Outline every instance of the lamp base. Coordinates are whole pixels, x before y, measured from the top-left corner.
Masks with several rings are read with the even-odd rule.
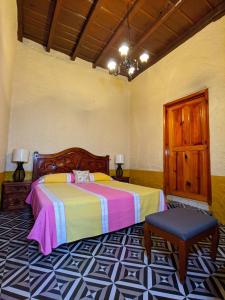
[[[23,182],[25,177],[25,172],[23,166],[23,162],[17,162],[17,167],[13,174],[13,181],[18,182]]]
[[[122,177],[123,175],[123,170],[121,166],[123,164],[118,164],[118,166],[116,170],[116,177]]]

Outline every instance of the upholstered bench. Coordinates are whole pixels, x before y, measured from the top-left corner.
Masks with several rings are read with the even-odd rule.
[[[179,265],[180,281],[183,283],[185,279],[186,275],[188,252],[190,246],[204,238],[209,237],[207,236],[212,235],[211,254],[213,261],[216,257],[217,248],[218,244],[219,236],[218,224],[215,218],[206,214],[204,214],[196,210],[184,208],[175,208],[162,212],[156,213],[146,216],[145,220],[144,231],[144,240],[147,253],[149,260],[151,260],[151,233],[154,233],[164,238],[169,241],[173,244],[177,246],[179,251]]]

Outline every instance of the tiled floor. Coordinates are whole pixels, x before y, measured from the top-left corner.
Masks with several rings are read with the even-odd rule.
[[[1,299],[55,299],[138,299],[202,299],[206,300],[225,299],[225,226],[220,226],[220,241],[216,263],[212,262],[209,256],[210,240],[203,241],[193,247],[189,256],[187,278],[184,285],[180,284],[176,271],[178,260],[178,254],[171,244],[156,236],[153,239],[152,263],[148,263],[142,243],[143,235],[143,225],[139,224],[117,232],[61,246],[46,257],[39,253],[37,243],[25,239],[33,223],[33,219],[29,208],[19,212],[0,212],[0,267]],[[171,208],[179,204],[172,203]]]

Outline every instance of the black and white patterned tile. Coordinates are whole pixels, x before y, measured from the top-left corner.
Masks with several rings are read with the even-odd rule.
[[[210,260],[210,239],[205,240],[193,246],[188,259],[188,268],[186,281],[182,286],[176,271],[178,267],[178,254],[176,249],[167,241],[157,236],[153,236],[153,243],[151,264],[147,259],[143,243],[143,223],[113,233],[60,246],[46,257],[39,253],[37,243],[26,239],[33,222],[33,218],[30,209],[25,209],[17,212],[0,212],[0,300],[28,299],[33,300],[39,299],[44,300],[81,299],[124,300],[131,299],[144,300],[151,299],[155,300],[160,299],[203,299],[213,300],[225,299],[225,226],[220,226],[220,240],[216,262]],[[171,208],[185,205],[172,203]]]

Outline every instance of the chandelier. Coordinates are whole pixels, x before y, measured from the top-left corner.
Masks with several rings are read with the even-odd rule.
[[[124,42],[121,44],[118,50],[120,54],[121,60],[118,64],[115,59],[110,59],[108,62],[107,67],[109,71],[109,74],[115,75],[116,76],[120,74],[121,74],[121,70],[125,70],[129,78],[130,79],[131,79],[134,73],[139,70],[139,66],[140,62],[142,64],[146,63],[149,59],[149,54],[146,50],[140,55],[138,59],[134,58],[131,57],[130,52],[132,51],[131,44],[130,34],[129,13],[128,15],[129,7],[129,2],[128,0],[127,15],[127,19],[128,39],[128,43]]]

